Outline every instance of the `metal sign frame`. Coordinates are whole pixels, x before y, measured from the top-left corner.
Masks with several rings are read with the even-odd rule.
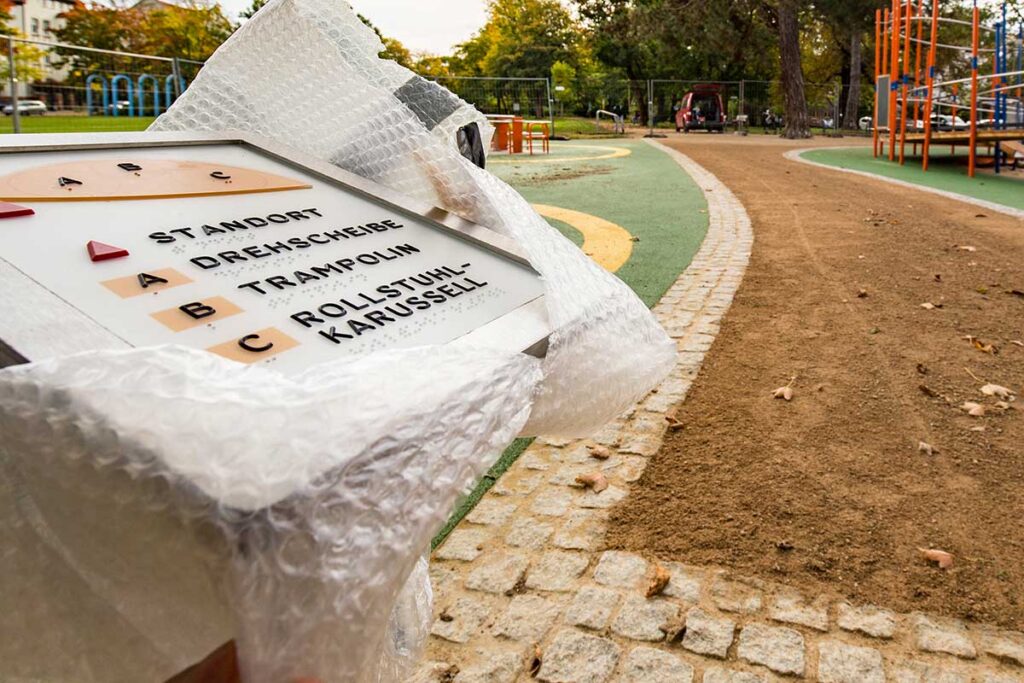
[[[524,266],[539,277],[518,245],[510,238],[435,206],[412,200],[386,187],[265,138],[239,132],[201,133],[142,133],[55,134],[0,135],[0,155],[48,152],[237,145],[400,214],[422,221],[434,228]],[[0,367],[89,350],[131,348],[126,342],[15,267],[0,255]],[[551,330],[543,294],[486,324],[453,340],[449,344],[472,344],[543,357]]]

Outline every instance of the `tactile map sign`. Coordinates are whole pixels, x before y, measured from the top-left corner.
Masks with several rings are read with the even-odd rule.
[[[477,229],[473,239],[411,211],[377,199],[250,145],[214,141],[196,145],[0,152],[0,199],[35,211],[0,219],[0,258],[131,346],[173,343],[205,349],[242,362],[266,362],[286,372],[344,356],[389,348],[448,343],[538,301],[544,292],[538,273],[502,250],[481,242],[489,232]]]

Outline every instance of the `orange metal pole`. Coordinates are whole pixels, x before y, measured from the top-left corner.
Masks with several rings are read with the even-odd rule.
[[[910,42],[912,30],[911,25],[912,0],[906,0],[906,13],[904,31],[904,42],[902,54],[902,72],[901,76],[902,84],[902,105],[901,110],[899,163],[903,166],[905,157],[906,125],[909,106],[908,93],[910,62]]]
[[[873,141],[873,157],[877,158],[879,154],[878,115],[879,99],[883,94],[878,92],[878,80],[880,75],[881,65],[881,11],[876,8],[875,15],[875,53],[874,66],[875,88],[875,95],[872,137]]]
[[[971,116],[970,123],[968,175],[974,178],[976,163],[977,115],[978,71],[979,37],[979,9],[975,3],[972,18],[972,61],[971,90]]]
[[[889,105],[889,140],[888,159],[892,162],[895,158],[895,153],[897,118],[896,110],[897,98],[897,82],[899,63],[899,27],[900,23],[899,0],[892,0],[892,10],[890,15],[892,26],[890,53],[890,82]]]
[[[918,100],[917,91],[920,85],[922,32],[923,26],[923,4],[924,0],[918,0],[916,17],[917,31],[915,47],[914,100]],[[914,106],[914,127],[917,132],[917,123],[920,119],[921,113],[921,107],[920,103],[915,101]],[[916,157],[917,151],[917,143],[913,143],[913,153]]]
[[[889,48],[891,40],[890,35],[890,8],[884,8],[882,34],[882,57],[881,66],[879,70],[880,75],[886,73],[889,62]],[[879,146],[879,153],[883,154],[885,150],[885,139],[880,137]],[[888,100],[889,93],[887,92],[880,95]],[[885,124],[888,129],[889,122],[888,117]],[[880,121],[877,125],[881,125]]]
[[[889,60],[888,56],[889,40],[889,35],[890,12],[889,8],[884,8],[884,21],[882,29],[882,59],[881,64],[882,68],[879,69],[880,74],[884,73],[885,67]]]
[[[938,10],[939,0],[932,0],[932,21],[930,29],[930,38],[927,62],[927,70],[926,77],[927,93],[924,114],[924,139],[922,153],[922,169],[927,172],[929,162],[930,140],[932,125],[931,121],[933,101],[934,78],[939,17]]]

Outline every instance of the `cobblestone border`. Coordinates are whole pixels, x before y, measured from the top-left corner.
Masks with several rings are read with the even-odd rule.
[[[1024,634],[1002,632],[923,615],[899,615],[879,608],[804,597],[781,586],[732,575],[718,568],[665,563],[659,567],[670,576],[660,593],[646,595],[657,566],[637,554],[601,550],[609,508],[622,501],[660,445],[667,427],[666,413],[683,400],[742,279],[753,241],[749,218],[738,200],[718,179],[678,151],[650,142],[672,157],[705,191],[710,219],[707,236],[691,264],[653,309],[680,349],[674,372],[641,402],[590,440],[536,440],[433,555],[430,572],[435,592],[435,620],[425,659],[412,682],[495,683],[538,680],[548,683],[692,683],[755,683],[798,678],[834,683],[1024,683]],[[610,486],[599,494],[577,487],[576,476],[597,471],[604,473]]]
[[[1017,218],[1024,218],[1024,210],[1014,208],[962,194],[930,187],[860,170],[843,168],[806,159],[801,154],[811,151],[826,150],[860,149],[861,146],[847,146],[805,148],[786,151],[783,156],[789,160],[834,171],[857,175],[911,189],[927,192],[958,201],[974,205]]]

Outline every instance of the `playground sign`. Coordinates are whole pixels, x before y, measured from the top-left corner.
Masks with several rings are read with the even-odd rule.
[[[206,350],[243,363],[267,363],[284,372],[295,372],[323,361],[385,349],[449,343],[475,343],[516,352],[541,350],[548,333],[541,279],[508,238],[434,207],[417,205],[385,188],[326,164],[244,135],[129,134],[125,135],[5,136],[0,153],[0,277],[3,288],[0,364],[100,348],[119,348],[176,343]]]
[[[876,80],[876,93],[886,93],[885,97],[876,97],[875,106],[876,112],[874,123],[875,127],[880,128],[886,128],[889,124],[889,103],[888,94],[890,86],[890,77],[887,75],[879,75]]]

